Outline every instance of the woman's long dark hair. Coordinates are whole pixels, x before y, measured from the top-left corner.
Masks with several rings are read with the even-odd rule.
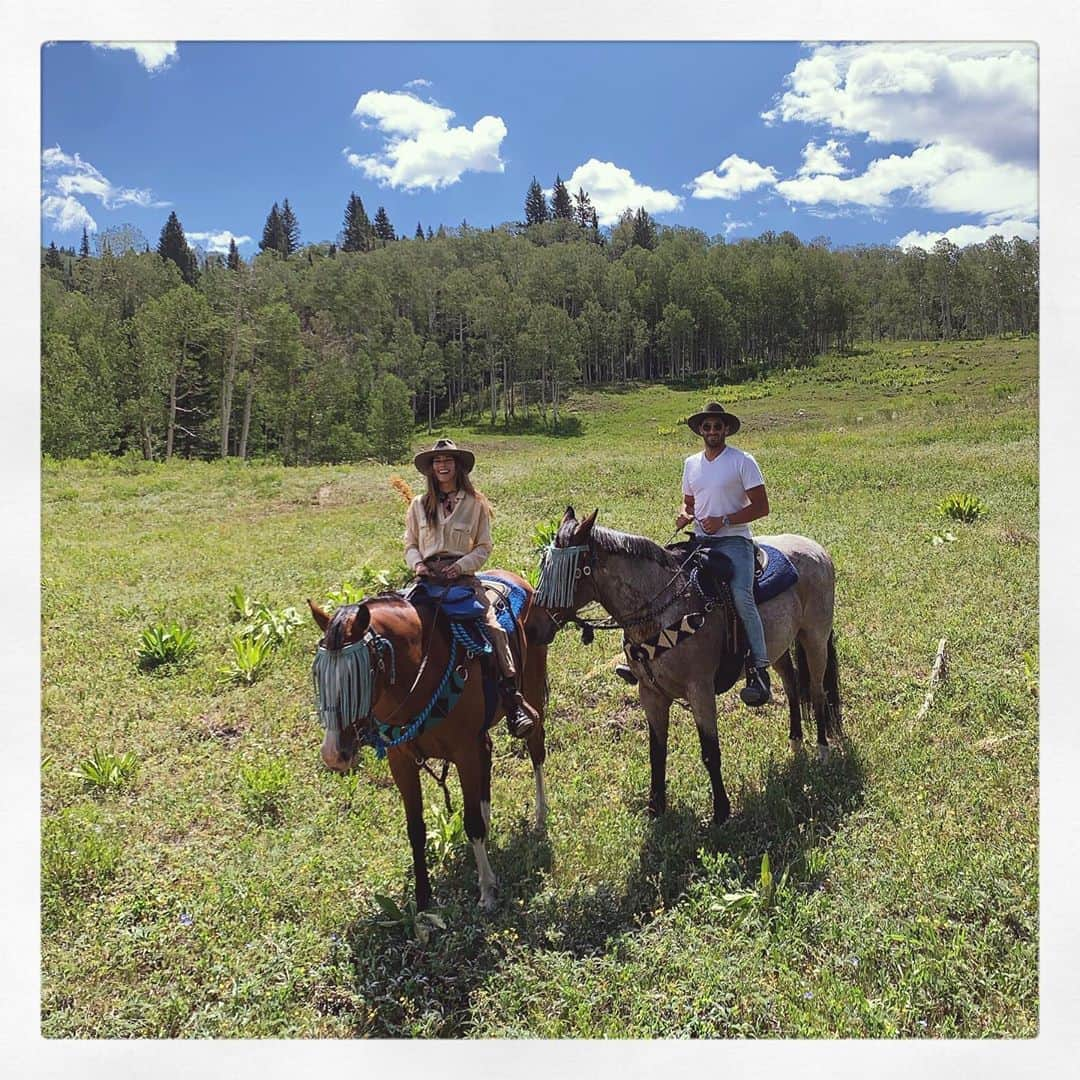
[[[429,524],[435,525],[440,494],[433,469],[426,474],[427,490],[423,497],[423,508],[425,517]],[[487,510],[490,516],[494,518],[494,510],[487,498],[472,483],[468,472],[463,469],[460,458],[456,458],[457,466],[455,475],[457,488],[475,497]]]

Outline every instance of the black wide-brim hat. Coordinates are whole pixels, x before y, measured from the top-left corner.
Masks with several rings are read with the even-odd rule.
[[[734,435],[741,428],[741,422],[736,415],[725,410],[720,403],[713,401],[708,403],[702,411],[694,414],[687,419],[686,423],[695,433],[700,435],[700,425],[705,419],[712,418],[724,419],[727,427],[727,435]]]
[[[437,455],[453,455],[463,470],[467,473],[471,471],[475,463],[475,455],[469,450],[457,447],[455,443],[449,438],[438,439],[431,449],[420,452],[414,458],[414,464],[418,471],[426,475],[430,475],[432,470],[432,460]]]

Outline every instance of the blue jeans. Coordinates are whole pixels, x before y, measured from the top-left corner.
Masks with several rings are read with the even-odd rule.
[[[729,558],[734,569],[730,584],[734,605],[746,632],[753,666],[767,666],[768,662],[763,627],[753,594],[754,570],[754,551],[752,541],[743,536],[733,536],[716,538],[706,536],[698,538],[710,550],[720,552]]]

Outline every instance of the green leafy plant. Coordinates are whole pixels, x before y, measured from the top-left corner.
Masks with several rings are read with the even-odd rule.
[[[193,632],[174,623],[170,624],[158,624],[142,631],[137,652],[140,664],[146,668],[155,668],[161,665],[179,663],[191,656],[196,646]]]
[[[1022,660],[1024,669],[1026,690],[1034,696],[1039,694],[1039,663],[1037,649],[1022,653]]]
[[[229,595],[229,599],[233,621],[251,621],[254,617],[255,611],[253,603],[241,586],[237,584]]]
[[[440,864],[449,859],[455,848],[465,842],[466,836],[463,819],[463,814],[460,809],[448,814],[443,807],[437,805],[433,820],[428,823],[427,836],[427,849],[429,857],[434,864]]]
[[[116,791],[127,785],[134,777],[138,767],[137,755],[130,751],[118,756],[95,747],[91,755],[80,762],[73,773],[89,786],[100,791]]]
[[[240,774],[240,802],[245,813],[255,820],[276,822],[281,820],[291,779],[291,775],[286,764],[279,760],[268,760],[261,763],[242,767]]]
[[[385,917],[377,921],[378,925],[390,928],[400,928],[406,935],[422,945],[428,941],[434,929],[446,929],[446,922],[440,915],[431,911],[418,911],[415,900],[409,901],[403,909],[391,898],[385,895],[376,893],[374,897]]]
[[[69,808],[43,822],[41,848],[41,890],[44,915],[47,923],[52,924],[62,917],[66,904],[75,898],[96,893],[102,885],[114,877],[120,862],[122,849],[120,843],[105,835],[95,817],[84,808]]]
[[[949,518],[966,523],[972,523],[987,513],[987,507],[978,497],[968,493],[954,493],[947,496],[937,506],[938,512]]]
[[[296,629],[303,621],[297,609],[292,606],[277,610],[262,602],[253,604],[253,615],[250,621],[239,630],[238,636],[252,640],[265,640],[273,647],[284,645]]]
[[[249,637],[239,634],[230,638],[233,654],[230,663],[221,669],[222,673],[233,682],[251,686],[265,672],[274,643],[267,637]]]

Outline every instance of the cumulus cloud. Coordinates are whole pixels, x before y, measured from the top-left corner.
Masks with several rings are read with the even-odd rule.
[[[682,210],[683,198],[663,189],[654,189],[635,180],[629,170],[622,168],[611,162],[602,162],[594,157],[577,167],[564,182],[569,192],[574,196],[581,188],[587,193],[596,211],[599,224],[608,226],[617,222],[624,210],[643,207],[650,215]]]
[[[95,166],[81,158],[79,154],[67,154],[58,145],[42,151],[42,167],[47,175],[47,180],[55,189],[54,193],[64,197],[83,196],[89,195],[98,198],[106,209],[116,209],[126,205],[159,208],[170,204],[155,200],[150,189],[126,188],[112,184]]]
[[[252,242],[252,237],[245,235],[240,236],[233,234],[228,229],[219,231],[197,232],[186,232],[186,238],[196,243],[211,252],[227,254],[230,246],[230,241],[234,241],[238,248]]]
[[[995,224],[973,225],[963,225],[940,232],[925,232],[911,231],[894,241],[895,245],[901,248],[918,247],[929,251],[943,238],[960,247],[984,242],[994,235],[1000,235],[1010,241],[1015,235],[1029,242],[1035,240],[1038,234],[1038,226],[1031,221],[1011,220]]]
[[[454,111],[403,92],[368,91],[359,98],[353,111],[363,127],[375,128],[386,137],[379,153],[363,155],[344,150],[347,162],[381,185],[408,190],[427,188],[434,190],[458,182],[464,172],[504,172],[504,165],[499,156],[500,147],[508,132],[502,118],[488,115],[482,117],[470,128],[463,126],[451,127]]]
[[[692,197],[700,199],[722,199],[731,200],[762,187],[775,185],[778,179],[776,171],[772,166],[763,166],[754,161],[750,161],[733,153],[713,170],[701,174],[692,180]]]
[[[157,73],[170,67],[178,58],[178,50],[175,42],[93,42],[94,48],[110,50],[124,50],[133,52],[141,65],[150,73]]]
[[[762,115],[767,124],[795,121],[828,125],[833,131],[863,135],[868,143],[907,143],[915,148],[908,154],[894,153],[872,160],[858,176],[841,164],[847,148],[832,138],[821,147],[810,141],[797,176],[776,183],[777,192],[793,203],[819,208],[825,203],[881,211],[902,199],[935,212],[980,217],[983,224],[911,236],[980,235],[1006,221],[1026,223],[1026,233],[1037,234],[1037,54],[1033,45],[1001,43],[879,43],[859,45],[821,45],[797,64],[774,108]]]
[[[98,227],[95,221],[82,203],[70,196],[47,195],[42,198],[42,216],[53,224],[56,230],[61,232],[80,231],[85,227],[88,232],[96,232]]]
[[[812,139],[802,150],[803,162],[798,171],[799,176],[814,175],[841,175],[850,171],[840,160],[850,157],[850,152],[845,145],[833,139],[829,139],[823,146],[817,146]]]

